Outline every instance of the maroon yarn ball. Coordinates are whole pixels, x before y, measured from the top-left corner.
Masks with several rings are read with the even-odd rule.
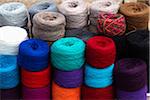
[[[102,36],[96,36],[91,38],[87,41],[86,56],[87,63],[94,67],[99,68],[105,68],[114,63],[116,55],[116,49],[114,41],[110,38]]]

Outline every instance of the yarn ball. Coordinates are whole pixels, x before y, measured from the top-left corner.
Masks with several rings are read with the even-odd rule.
[[[66,23],[66,27],[67,29],[78,28],[82,28],[86,26],[87,26],[88,22],[88,7],[86,3],[82,0],[65,0],[67,1],[64,1],[59,5],[58,6],[59,13],[60,11],[64,16],[65,14],[67,25]]]
[[[0,89],[10,89],[16,87],[19,83],[19,71],[17,65],[17,58],[18,57],[14,56],[0,55]]]
[[[23,3],[15,2],[11,2],[9,3],[5,3],[0,5],[0,26],[12,26],[25,27],[27,25],[28,21],[28,12],[26,7]]]
[[[94,67],[99,68],[104,68],[108,66],[113,64],[115,60],[116,54],[116,49],[114,41],[110,38],[102,36],[97,36],[93,37],[88,40],[87,40],[86,44],[87,42],[86,53],[86,57],[87,63]]]
[[[85,76],[84,83],[88,86],[94,88],[104,88],[110,86],[113,82],[113,72],[114,64],[111,65],[106,68],[102,69],[98,69],[91,66],[87,64],[86,63],[85,70],[85,74],[84,72]]]
[[[84,63],[85,61],[84,55],[85,49],[85,43],[81,40],[75,37],[70,37],[66,38],[63,38],[58,40],[52,44],[51,49],[51,60],[53,67],[54,67],[61,70],[68,71],[72,71],[78,69],[80,69]]]
[[[49,100],[50,98],[50,86],[46,86],[41,88],[30,88],[23,86],[22,89],[22,98],[25,100],[34,100],[32,99],[37,100]]]
[[[61,38],[62,37],[64,37],[65,31],[65,26],[66,24],[64,15],[61,14],[56,12],[40,12],[36,14],[33,18],[33,23],[32,32],[35,38],[38,38],[46,41],[51,42],[55,41]]]
[[[68,71],[68,72],[55,69],[54,72],[54,78],[55,84],[56,82],[59,86],[67,88],[71,88],[80,87],[83,81],[83,68],[80,69],[71,71]]]
[[[0,55],[17,55],[18,53],[19,44],[23,41],[27,39],[28,39],[26,30],[22,28],[13,26],[2,26],[4,27],[0,27]]]
[[[42,1],[37,3],[36,3],[31,6],[28,11],[29,11],[29,12],[31,19],[32,19],[34,15],[42,11],[47,11],[52,12],[50,11],[57,12],[57,8],[55,3],[54,2],[46,1]]]
[[[100,32],[109,36],[112,36],[119,35],[119,36],[124,34],[126,30],[126,26],[125,17],[123,15],[119,14],[112,14],[104,13],[100,13],[98,19],[98,27],[97,25],[99,32]]]
[[[26,70],[33,71],[39,71],[44,69],[48,66],[49,52],[49,47],[47,43],[41,40],[37,39],[30,39],[28,40],[27,40],[21,43],[19,47],[18,61],[18,65],[26,69]]]
[[[119,90],[117,90],[117,99],[122,100],[147,100],[147,95],[146,97],[147,90],[147,86],[142,87],[141,89],[131,92]]]
[[[41,88],[46,86],[50,84],[50,78],[51,80],[50,73],[50,66],[45,69],[41,71],[35,72],[31,72],[26,70],[22,68],[21,71],[21,76],[22,80],[21,80],[23,85],[30,88]]]
[[[93,88],[83,85],[82,88],[81,93],[81,97],[82,99],[80,100],[114,100],[114,93],[113,86],[111,86],[103,88]]]
[[[54,82],[52,84],[52,100],[63,100],[61,99],[66,100],[80,100],[80,87],[74,88],[65,88],[61,87]]]
[[[136,91],[140,89],[146,85],[147,83],[147,69],[146,69],[147,67],[144,61],[140,59],[134,58],[125,58],[123,59],[122,59],[116,62],[115,67],[114,73],[115,79],[115,86],[119,89],[121,90],[130,92],[131,91]]]

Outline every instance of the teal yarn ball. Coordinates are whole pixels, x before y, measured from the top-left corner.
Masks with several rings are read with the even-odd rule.
[[[16,87],[19,83],[19,70],[17,64],[17,57],[15,56],[1,55],[0,56],[0,89],[8,89]]]
[[[85,61],[84,55],[85,49],[85,44],[81,39],[74,37],[68,37],[66,38],[62,38],[53,43],[51,47],[51,62],[53,66],[54,67],[61,70],[66,71],[72,71],[78,69],[80,69],[83,65]]]
[[[113,82],[113,74],[114,64],[111,65],[107,67],[102,69],[98,69],[91,66],[87,64],[86,63],[85,70],[85,76],[84,83],[88,86],[94,88],[104,88],[110,86]]]

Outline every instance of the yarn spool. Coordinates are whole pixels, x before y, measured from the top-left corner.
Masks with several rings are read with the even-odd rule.
[[[63,1],[58,7],[58,10],[63,14],[65,15],[67,23],[66,27],[67,29],[78,28],[82,28],[86,26],[87,26],[88,22],[87,24],[88,20],[88,11],[87,4],[82,0],[65,0],[67,1]]]
[[[83,68],[76,70],[67,72],[58,70],[56,68],[54,71],[54,79],[55,83],[56,83],[60,86],[66,88],[71,88],[80,87],[82,83],[83,79]]]
[[[72,71],[78,69],[80,69],[83,65],[85,61],[84,55],[85,47],[85,43],[81,40],[77,38],[73,37],[69,37],[67,38],[63,38],[58,40],[52,44],[51,49],[51,60],[53,67],[54,67],[61,70],[66,71]]]
[[[112,86],[111,86],[104,88],[91,88],[87,86],[84,85],[82,88],[81,92],[81,96],[82,100],[114,100],[114,91]]]
[[[99,17],[98,18],[98,24],[97,28],[98,26],[98,31],[109,36],[113,36],[118,35],[120,36],[124,34],[126,30],[126,28],[125,17],[123,15],[119,14],[114,14],[100,13]]]
[[[57,8],[55,3],[54,2],[46,1],[41,1],[43,2],[39,2],[32,5],[29,9],[30,10],[28,10],[32,21],[33,16],[38,13],[42,11],[53,12],[57,12]]]
[[[22,27],[26,27],[28,22],[28,12],[26,7],[23,3],[15,2],[11,2],[9,3],[5,3],[1,5],[0,6],[0,26],[15,26]]]
[[[20,43],[25,40],[28,39],[26,30],[23,29],[18,27],[12,26],[3,26],[5,27],[0,27],[0,55],[17,55],[18,53],[18,48]],[[17,39],[16,37],[17,35]]]
[[[146,95],[147,91],[147,87],[145,86],[139,90],[131,92],[124,91],[120,90],[117,90],[117,98],[120,100],[147,100],[147,96]]]
[[[37,100],[49,100],[50,98],[50,86],[43,87],[41,88],[30,88],[23,86],[22,91],[23,99],[26,100],[34,100],[32,99]]]
[[[45,69],[41,71],[37,72],[30,72],[22,68],[21,70],[21,74],[22,80],[21,80],[24,86],[31,88],[41,88],[47,86],[49,83],[50,85],[50,66]]]
[[[89,30],[95,33],[97,33],[98,32],[96,27],[97,25],[97,21],[99,14],[100,13],[104,12],[107,13],[116,14],[118,11],[119,7],[119,3],[112,0],[96,0],[92,2],[90,6],[90,13],[89,17],[90,23]]]
[[[1,100],[17,100],[21,98],[20,95],[20,87],[18,85],[17,87],[10,89],[2,89],[0,90],[1,92]]]
[[[27,70],[32,71],[40,71],[44,69],[48,66],[49,52],[49,47],[47,43],[41,40],[37,39],[30,39],[28,40],[27,40],[21,43],[19,47],[18,61],[18,65],[22,67]]]
[[[52,42],[57,40],[63,37],[64,37],[65,31],[65,24],[66,26],[65,18],[62,14],[55,12],[39,12],[41,13],[37,13],[33,18],[33,25],[32,29],[34,37],[37,38],[47,41]]]
[[[113,72],[114,64],[111,65],[106,68],[102,69],[100,69],[94,68],[89,65],[86,65],[85,70],[85,84],[90,87],[95,88],[104,88],[110,86],[112,84],[113,80],[112,78],[114,77],[112,76]]]
[[[96,36],[91,38],[85,43],[87,43],[86,52],[86,57],[87,63],[93,66],[93,67],[100,68],[104,68],[108,66],[113,64],[115,60],[116,51],[115,44],[112,39],[107,37],[101,36]]]
[[[129,27],[134,26],[138,29],[147,29],[148,27],[149,10],[149,9],[148,5],[147,5],[143,3],[137,2],[138,3],[131,2],[130,3],[126,3],[121,5],[120,9],[120,13],[122,13],[125,17],[127,22],[127,26]]]
[[[19,83],[19,72],[16,62],[17,64],[17,61],[16,56],[8,56],[4,55],[6,56],[0,55],[0,89],[10,89],[16,87]]]
[[[116,66],[114,72],[115,80],[115,84],[117,88],[121,90],[130,92],[131,91],[136,91],[144,87],[147,83],[146,84],[147,80],[147,73],[146,69],[147,67],[144,61],[141,60],[136,58],[126,58],[122,59],[116,62]]]
[[[66,100],[80,100],[80,87],[74,88],[65,88],[61,87],[54,82],[53,81],[52,88],[52,99],[55,100],[63,100],[61,99]]]

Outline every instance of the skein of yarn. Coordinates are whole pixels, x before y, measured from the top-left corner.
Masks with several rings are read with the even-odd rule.
[[[78,28],[82,28],[86,26],[87,26],[88,18],[88,11],[87,4],[82,0],[65,0],[67,1],[63,1],[58,7],[58,10],[63,14],[65,15],[67,23],[66,26],[67,29]]]
[[[54,78],[55,84],[56,82],[59,86],[67,88],[71,88],[80,87],[82,83],[83,79],[83,68],[80,69],[67,72],[63,71],[62,71],[55,69],[54,72]]]
[[[26,100],[34,100],[32,99],[37,100],[50,100],[50,86],[48,86],[40,88],[30,88],[23,86],[22,91],[23,99]]]
[[[65,71],[74,71],[72,70],[80,69],[83,65],[85,61],[84,57],[85,47],[85,43],[81,40],[75,37],[70,37],[66,38],[63,38],[58,40],[52,44],[51,49],[51,60],[53,67],[54,67],[58,69]]]
[[[103,88],[107,87],[111,85],[113,81],[113,77],[112,76],[113,72],[114,64],[111,65],[104,69],[99,69],[91,67],[90,65],[86,65],[85,70],[85,84],[90,87],[97,88]]]
[[[122,59],[116,62],[115,67],[116,65],[114,72],[115,80],[115,84],[117,88],[121,90],[130,92],[131,91],[137,91],[142,88],[147,84],[147,69],[146,69],[147,67],[144,61],[136,58],[126,58]]]
[[[104,88],[92,88],[84,85],[81,90],[81,100],[114,100],[114,91],[112,86],[111,86]]]
[[[1,5],[0,6],[0,26],[15,26],[22,27],[26,27],[28,22],[28,12],[26,7],[23,3],[15,2],[11,2],[9,3],[5,3]]]
[[[93,66],[93,67],[100,68],[106,68],[108,66],[112,65],[114,63],[116,54],[116,49],[114,41],[110,38],[102,36],[96,36],[91,38],[85,43],[87,43],[86,52],[86,57],[87,63]]]
[[[131,2],[130,3],[126,3],[121,5],[120,9],[120,13],[122,13],[125,17],[127,22],[127,26],[129,27],[134,26],[138,29],[147,29],[148,27],[149,10],[148,4],[147,6],[145,3],[136,2],[138,3]]]
[[[41,88],[46,86],[49,85],[50,81],[50,66],[45,69],[41,71],[37,72],[30,72],[22,68],[21,71],[22,80],[21,80],[24,86],[31,88]]]
[[[120,36],[124,34],[126,30],[126,28],[125,17],[123,15],[119,14],[114,14],[100,13],[100,15],[98,17],[98,24],[97,28],[98,26],[98,31],[106,35],[111,36],[119,35]]]
[[[32,5],[29,9],[29,13],[31,18],[32,19],[34,15],[42,11],[46,11],[53,12],[51,11],[56,12],[57,10],[57,8],[55,3],[54,2],[46,1],[43,1],[36,3]]]
[[[1,55],[0,56],[0,89],[8,89],[16,87],[19,83],[19,73],[17,65],[17,60],[16,56],[9,56],[3,55],[5,56]]]
[[[65,18],[62,14],[55,12],[40,12],[36,14],[33,18],[33,24],[32,31],[35,38],[37,38],[51,42],[55,41],[61,38],[62,37],[64,37],[65,31],[65,24],[66,26]]]
[[[52,88],[52,99],[55,100],[80,100],[80,87],[74,88],[65,88],[61,87],[54,82],[53,81]]]
[[[0,27],[0,55],[17,55],[18,53],[18,48],[20,43],[25,40],[28,39],[26,30],[22,28],[13,26],[2,26],[4,27]],[[17,39],[16,37],[17,35]]]
[[[49,52],[49,47],[47,43],[41,40],[37,39],[30,39],[28,40],[27,40],[21,43],[19,47],[18,61],[18,65],[26,69],[26,70],[33,71],[39,71],[44,69],[48,66]]]

